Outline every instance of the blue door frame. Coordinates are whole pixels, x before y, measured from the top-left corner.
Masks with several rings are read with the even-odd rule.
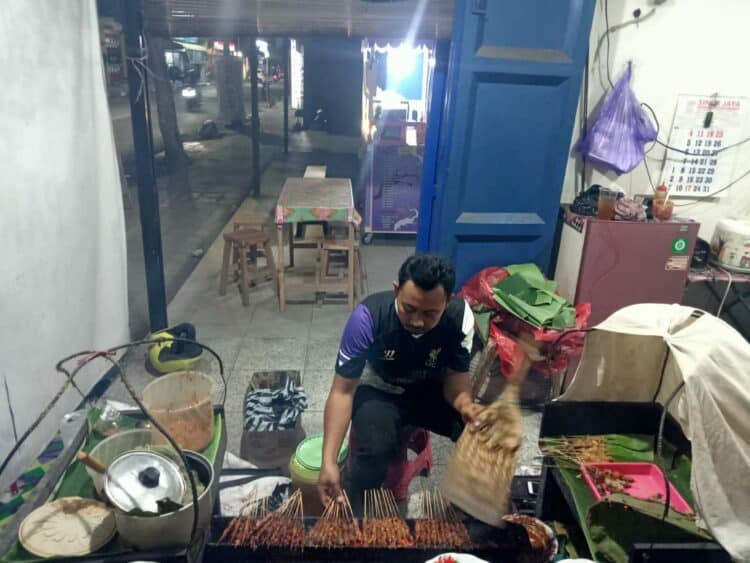
[[[456,0],[451,49],[445,82],[442,114],[436,111],[440,58],[437,62],[425,153],[425,167],[418,249],[438,252],[454,260],[459,285],[485,266],[534,262],[546,271],[549,260],[590,30],[595,0]]]
[[[427,252],[430,248],[431,231],[429,227],[432,223],[432,218],[436,194],[436,186],[438,182],[438,152],[440,145],[440,138],[444,116],[444,103],[446,95],[446,86],[450,49],[450,40],[439,40],[435,48],[435,67],[433,73],[428,112],[428,120],[425,138],[425,144],[420,206],[420,218],[417,236],[417,250],[421,252]]]

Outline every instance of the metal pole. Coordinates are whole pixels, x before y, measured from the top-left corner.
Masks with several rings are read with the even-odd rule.
[[[289,149],[289,112],[290,90],[290,38],[284,38],[283,61],[283,70],[284,74],[283,91],[283,107],[284,147],[284,153],[288,155]]]
[[[252,194],[255,198],[260,196],[260,144],[259,140],[260,132],[259,106],[258,93],[258,59],[256,45],[256,37],[251,37],[250,54],[251,92],[251,110],[252,114],[251,121],[252,155]]]
[[[124,30],[127,58],[127,72],[138,194],[146,279],[150,326],[152,332],[168,327],[166,296],[161,235],[158,193],[153,160],[153,148],[149,127],[150,114],[148,110],[146,93],[148,89],[147,72],[140,62],[143,56],[142,49],[144,45],[142,33],[143,25],[141,0],[130,0],[122,2],[125,23]]]

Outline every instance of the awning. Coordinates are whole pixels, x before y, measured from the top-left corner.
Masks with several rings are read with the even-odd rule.
[[[354,0],[279,0],[267,1],[253,0],[144,0],[145,22],[151,34],[166,37],[217,37],[260,36],[301,37],[312,35],[383,38],[398,38],[410,36],[416,39],[431,39],[451,37],[454,0],[404,0],[381,2]]]

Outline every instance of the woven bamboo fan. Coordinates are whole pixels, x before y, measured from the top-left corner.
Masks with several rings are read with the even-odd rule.
[[[460,437],[447,466],[440,488],[444,497],[453,504],[477,519],[494,526],[501,525],[503,516],[507,513],[508,499],[523,434],[522,416],[518,404],[519,391],[522,378],[517,378],[508,384],[500,399],[488,406],[480,415],[480,427],[476,429],[467,426]]]

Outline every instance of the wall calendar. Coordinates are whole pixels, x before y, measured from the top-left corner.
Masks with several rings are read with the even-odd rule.
[[[669,145],[682,151],[667,150],[661,181],[667,186],[671,197],[720,197],[727,192],[717,193],[732,182],[739,148],[722,150],[744,139],[750,101],[741,97],[679,95],[674,120],[669,138]]]

